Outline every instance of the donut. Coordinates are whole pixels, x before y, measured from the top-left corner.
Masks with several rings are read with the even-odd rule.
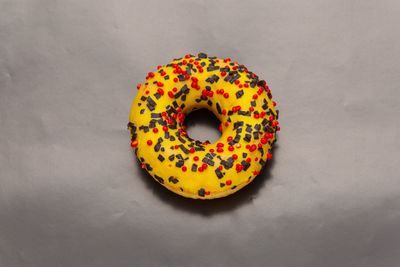
[[[277,120],[279,113],[275,106],[270,90],[265,81],[242,65],[228,59],[223,59],[207,56],[204,52],[194,56],[189,54],[182,58],[178,58],[164,66],[158,66],[156,72],[149,72],[144,83],[137,86],[138,91],[132,105],[128,126],[131,137],[131,145],[142,167],[159,183],[171,191],[184,197],[196,199],[212,199],[227,196],[239,190],[251,182],[260,172],[263,167],[272,157],[271,149],[276,140],[276,132],[280,130]],[[219,129],[222,133],[220,138],[216,143],[204,142],[190,138],[183,123],[186,115],[197,109],[209,109],[221,122]]]

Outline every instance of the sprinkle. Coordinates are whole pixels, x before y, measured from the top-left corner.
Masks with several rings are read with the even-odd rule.
[[[150,147],[152,144],[152,140],[148,140],[147,143]]]
[[[137,147],[138,146],[138,142],[139,141],[135,140],[131,142],[131,147]]]

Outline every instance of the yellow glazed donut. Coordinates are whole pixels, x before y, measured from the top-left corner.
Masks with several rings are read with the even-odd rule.
[[[276,133],[279,129],[277,112],[269,89],[265,82],[245,67],[228,59],[220,59],[201,53],[197,56],[187,55],[164,66],[158,66],[157,71],[148,73],[145,84],[137,86],[138,91],[132,106],[128,127],[131,133],[131,145],[143,167],[161,184],[170,190],[184,197],[206,199],[220,198],[232,194],[245,186],[257,176],[264,165],[272,157],[271,148],[276,140]],[[183,125],[185,115],[196,109],[206,108],[214,113],[221,122],[220,130],[223,134],[216,143],[201,142],[190,138]]]

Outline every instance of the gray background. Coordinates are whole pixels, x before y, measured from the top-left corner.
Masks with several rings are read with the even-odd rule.
[[[0,0],[0,266],[308,266],[400,266],[400,211],[399,162],[400,8],[399,1],[281,1],[200,1],[32,1]],[[130,138],[126,125],[137,85],[156,65],[168,63],[172,58],[201,51],[220,57],[231,57],[267,80],[280,110],[280,133],[273,160],[254,182],[231,197],[213,201],[193,201],[174,195],[155,182],[139,168],[129,145]],[[216,136],[216,131],[202,120],[191,125],[192,136]]]

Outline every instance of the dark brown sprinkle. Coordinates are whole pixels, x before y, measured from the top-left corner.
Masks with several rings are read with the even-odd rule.
[[[257,140],[259,139],[259,132],[255,131],[254,133],[253,131],[253,138]]]
[[[194,172],[198,171],[197,170],[197,165],[193,163],[191,170]]]
[[[167,130],[164,134],[164,139],[169,139],[170,135],[168,131]]]
[[[253,129],[254,128],[250,127],[252,126],[247,124],[246,126],[247,126],[245,130],[246,132],[251,133]]]
[[[144,158],[142,157],[140,157],[140,161],[143,162],[144,162]]]
[[[161,113],[151,113],[151,118],[161,118],[161,116],[162,118]]]
[[[169,75],[165,75],[164,78],[165,80],[169,80]]]
[[[221,188],[225,186],[225,184],[224,183],[220,183],[220,186]]]
[[[237,186],[236,185],[231,188],[233,191]]]
[[[228,67],[224,68],[220,68],[220,71],[223,72],[229,72],[230,70],[230,68]]]
[[[182,101],[186,101],[186,95],[183,95],[181,98]]]
[[[179,146],[182,151],[186,154],[189,154],[190,152],[190,150],[185,147],[185,146],[181,144],[180,146]]]
[[[146,168],[148,171],[152,171],[154,169],[149,165],[151,164],[146,163],[145,166],[146,164]]]
[[[130,122],[128,122],[127,127],[129,128],[130,127],[136,130],[136,127],[134,123]]]
[[[142,96],[141,99],[142,101],[146,101],[147,98],[144,96]]]
[[[228,113],[228,117],[229,116],[233,115],[233,111],[231,110],[229,111],[228,111],[227,115]]]
[[[153,106],[148,103],[147,106],[148,107],[150,111],[154,111],[155,110],[154,106]]]
[[[164,182],[163,178],[162,178],[159,176],[155,174],[154,173],[154,177],[159,183],[163,184]]]
[[[140,125],[139,130],[143,130],[145,133],[149,131],[149,127],[145,126],[141,126]]]
[[[266,162],[266,160],[265,162],[262,158],[259,160],[259,164],[262,166],[264,166]]]
[[[159,99],[161,96],[158,92],[152,95],[157,99]]]
[[[177,154],[176,157],[177,158],[183,160],[183,156],[181,154]]]
[[[179,80],[180,81],[185,81],[186,80],[184,75],[179,74],[177,77]]]
[[[202,188],[198,190],[198,195],[202,197],[206,196],[205,195],[205,189]]]
[[[217,174],[218,179],[221,179],[223,176],[222,172],[218,169],[220,168],[216,168],[215,170],[216,176]]]
[[[247,116],[251,116],[251,112],[250,111],[246,111],[240,110],[236,113],[238,113],[238,115]]]
[[[250,163],[248,163],[248,162],[244,160],[240,163],[242,164],[244,168],[242,169],[245,171],[250,167]]]
[[[268,120],[264,118],[262,122],[261,123],[264,127],[268,122]]]
[[[173,183],[174,184],[178,183],[180,181],[178,179],[173,176],[170,176],[168,179],[168,181]]]
[[[206,103],[211,107],[212,105],[212,101],[210,100]]]
[[[261,158],[264,154],[264,150],[261,148],[257,148],[258,152],[259,150],[261,154]]]
[[[169,140],[172,142],[176,140],[174,136],[170,135]]]
[[[251,106],[254,107],[256,106],[256,101],[251,101]]]
[[[140,101],[138,104],[139,108],[142,104]]]
[[[207,54],[200,52],[198,55],[199,58],[207,58]]]
[[[158,160],[160,160],[162,162],[166,159],[160,154],[159,153]]]
[[[242,76],[239,74],[237,74],[233,76],[233,77],[228,81],[232,84]]]
[[[175,155],[173,154],[171,155],[167,158],[171,161],[173,161],[175,157]]]
[[[154,81],[153,84],[157,84],[158,81]]]
[[[247,157],[247,153],[243,152],[242,156],[244,157],[242,158],[246,158]]]
[[[244,141],[249,142],[251,141],[251,135],[250,134],[246,134],[244,138],[243,139]]]
[[[204,158],[203,158],[202,162],[203,162],[211,166],[214,166],[214,161],[206,157]]]
[[[207,67],[207,71],[210,72],[215,71],[219,69],[219,66],[210,65]]]
[[[267,102],[263,104],[262,107],[265,111],[266,110],[268,109],[268,102]]]
[[[222,111],[220,106],[218,102],[216,104],[217,112],[220,114],[222,114]]]
[[[160,150],[161,146],[160,142],[159,144],[158,142],[154,147],[155,152],[158,152]]]
[[[259,124],[255,124],[254,129],[258,131],[261,129],[261,125]]]
[[[236,97],[237,99],[241,98],[244,94],[244,91],[242,90],[240,90],[236,92]]]
[[[180,168],[181,167],[184,165],[184,161],[182,160],[178,160],[176,163],[176,167]]]
[[[179,138],[177,139],[183,143],[186,143],[186,140],[184,139],[179,135],[177,138]]]
[[[212,84],[215,82],[218,82],[219,78],[219,76],[218,76],[214,74],[215,75],[213,75],[206,79],[206,82],[208,82]]]
[[[239,122],[235,122],[234,125],[234,130],[235,130],[244,125],[244,122],[242,121],[237,121]]]

